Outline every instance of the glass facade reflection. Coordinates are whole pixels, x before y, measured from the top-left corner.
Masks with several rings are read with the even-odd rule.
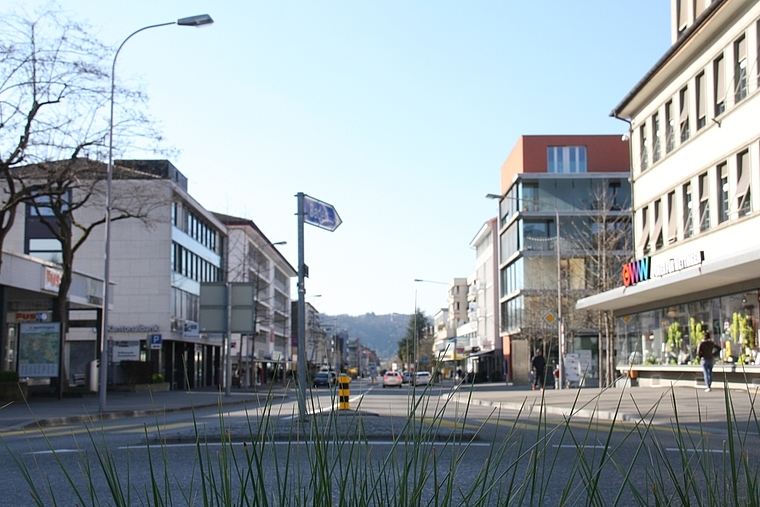
[[[704,330],[709,330],[714,341],[721,346],[720,362],[744,365],[760,364],[760,355],[758,351],[758,290],[740,293],[652,310],[617,318],[617,366],[637,365],[677,365],[698,364],[696,349]]]

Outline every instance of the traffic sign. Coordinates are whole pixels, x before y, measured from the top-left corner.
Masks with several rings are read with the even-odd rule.
[[[151,334],[150,336],[149,334],[150,349],[153,350],[160,350],[162,346],[162,335],[160,334]]]
[[[553,324],[557,319],[554,313],[550,311],[543,315],[543,319],[546,323],[551,324]]]
[[[304,194],[303,199],[303,210],[304,222],[333,232],[342,222],[342,221],[334,207],[331,205],[308,196]]]

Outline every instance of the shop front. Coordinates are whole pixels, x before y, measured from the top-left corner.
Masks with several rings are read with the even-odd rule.
[[[61,330],[61,323],[54,320],[54,303],[59,287],[61,272],[56,265],[27,256],[4,252],[2,268],[0,272],[0,290],[2,329],[0,353],[0,370],[14,371],[31,386],[48,386],[61,377],[65,387],[84,387],[90,364],[99,356],[99,336],[102,293],[102,281],[74,271],[69,295],[69,324],[66,330]]]
[[[760,315],[760,252],[746,251],[715,259],[706,259],[705,252],[700,251],[676,258],[661,259],[647,258],[623,266],[624,286],[580,301],[577,308],[586,309],[613,310],[616,324],[615,363],[622,384],[654,387],[676,385],[704,387],[701,365],[697,353],[697,347],[706,331],[720,348],[714,369],[714,386],[727,382],[732,388],[760,383],[760,352],[758,332]]]

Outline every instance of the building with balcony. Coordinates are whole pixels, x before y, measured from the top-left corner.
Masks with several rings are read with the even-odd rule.
[[[470,247],[475,251],[475,270],[467,279],[467,323],[457,327],[457,340],[463,343],[466,352],[465,371],[472,371],[479,380],[502,380],[504,373],[504,362],[501,336],[499,332],[498,305],[498,234],[497,219],[493,218],[484,224],[470,243]]]
[[[528,383],[531,357],[536,348],[542,348],[548,360],[553,363],[568,352],[575,354],[582,363],[584,380],[597,377],[600,346],[598,321],[592,313],[571,311],[578,299],[610,283],[610,268],[630,256],[630,194],[628,162],[628,141],[619,136],[599,135],[564,136],[522,136],[501,168],[501,195],[488,195],[499,199],[498,234],[499,304],[500,334],[508,379],[516,383]],[[560,352],[560,337],[567,346]]]
[[[254,323],[256,331],[253,335],[232,334],[232,340],[235,347],[232,354],[233,370],[242,373],[244,385],[250,385],[249,373],[261,369],[266,372],[268,377],[283,372],[287,374],[296,369],[296,351],[291,342],[291,319],[290,280],[298,274],[293,267],[252,220],[218,213],[213,213],[227,228],[226,276],[228,282],[242,282],[252,284],[254,289]]]
[[[695,348],[704,331],[710,331],[722,349],[715,371],[732,383],[760,377],[760,359],[758,333],[760,274],[760,149],[760,64],[760,3],[756,0],[703,0],[692,2],[671,0],[672,45],[614,109],[611,114],[630,123],[635,249],[636,261],[620,266],[621,286],[581,301],[578,308],[613,310],[616,317],[618,371],[634,371],[641,385],[659,385],[673,383],[702,384]]]

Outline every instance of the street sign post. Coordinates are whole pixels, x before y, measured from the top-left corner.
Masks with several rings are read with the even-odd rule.
[[[327,203],[318,200],[304,194],[303,197],[303,218],[304,222],[326,230],[333,231],[343,222],[334,207]]]
[[[160,350],[162,347],[162,335],[160,334],[151,334],[149,335],[150,345],[150,349],[153,350]]]
[[[306,405],[306,371],[305,336],[306,332],[305,321],[306,317],[305,304],[305,279],[307,275],[307,269],[304,258],[304,224],[309,224],[330,231],[335,231],[342,221],[334,207],[330,204],[317,200],[299,191],[297,195],[298,237],[298,309],[297,318],[298,330],[297,337],[298,343],[297,347],[298,377],[298,395],[299,417],[304,420],[307,414]]]

